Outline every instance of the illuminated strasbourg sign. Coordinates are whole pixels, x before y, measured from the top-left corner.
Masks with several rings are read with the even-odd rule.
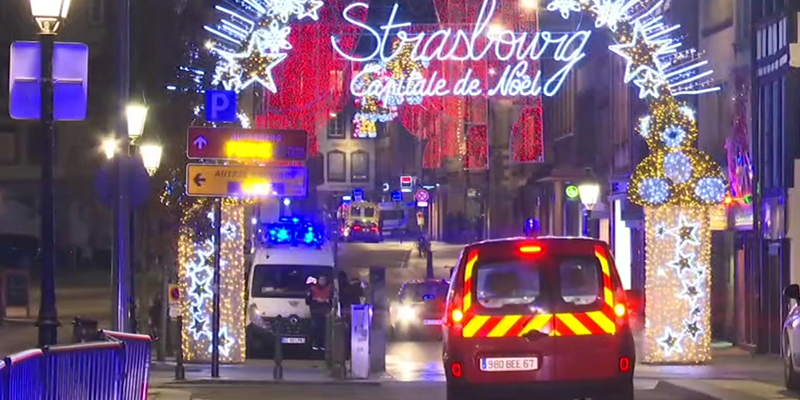
[[[591,35],[591,31],[555,32],[542,31],[534,32],[515,32],[502,27],[490,25],[497,6],[497,0],[484,0],[479,15],[472,31],[448,28],[429,32],[409,33],[406,29],[412,24],[394,21],[399,7],[395,4],[387,21],[377,30],[355,18],[364,9],[368,9],[368,3],[353,3],[344,9],[343,16],[347,22],[361,28],[375,39],[376,45],[364,56],[348,55],[339,45],[336,37],[331,38],[334,50],[349,61],[366,63],[364,69],[357,73],[350,85],[351,93],[357,97],[376,97],[385,101],[392,97],[418,96],[422,97],[443,96],[554,96],[566,79],[573,67],[586,55],[584,49]],[[402,46],[393,47],[386,44],[395,37],[405,45],[412,44],[412,59],[421,63],[457,61],[500,61],[503,66],[491,84],[469,67],[465,69],[462,76],[450,77],[441,76],[435,71],[426,76],[412,74],[402,79],[374,80],[364,87],[356,85],[366,75],[378,72],[382,65],[397,57]],[[551,75],[543,76],[541,69],[535,66],[536,62],[543,59],[551,59],[560,64],[560,68]]]
[[[275,163],[305,162],[307,155],[307,132],[297,130],[274,130],[256,129],[192,127],[188,129],[187,140],[187,154],[190,159],[248,160]]]

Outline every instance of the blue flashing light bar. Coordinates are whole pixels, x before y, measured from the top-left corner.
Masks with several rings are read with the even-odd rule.
[[[279,222],[266,224],[265,229],[261,231],[262,244],[267,245],[289,245],[296,246],[300,245],[313,246],[322,246],[324,242],[324,230],[322,226],[306,221],[301,217],[280,217]]]

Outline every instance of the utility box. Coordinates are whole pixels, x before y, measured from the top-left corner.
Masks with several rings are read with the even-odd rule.
[[[370,375],[370,331],[372,323],[372,306],[367,304],[352,305],[351,314],[352,318],[351,331],[351,361],[352,377],[359,379],[367,379]]]

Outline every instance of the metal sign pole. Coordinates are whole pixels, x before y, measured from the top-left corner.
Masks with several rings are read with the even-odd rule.
[[[214,226],[215,230],[214,237],[214,245],[215,243],[214,255],[213,301],[212,344],[212,359],[211,374],[213,378],[217,378],[221,375],[219,371],[220,365],[219,342],[220,320],[220,267],[221,245],[221,221],[222,213],[221,209],[222,199],[215,199],[214,210]]]

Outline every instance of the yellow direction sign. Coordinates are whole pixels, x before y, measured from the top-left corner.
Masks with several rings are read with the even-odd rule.
[[[305,197],[307,193],[307,171],[306,167],[288,166],[251,166],[229,165],[187,164],[187,194],[191,196],[214,197],[264,197],[268,196],[291,197]]]

